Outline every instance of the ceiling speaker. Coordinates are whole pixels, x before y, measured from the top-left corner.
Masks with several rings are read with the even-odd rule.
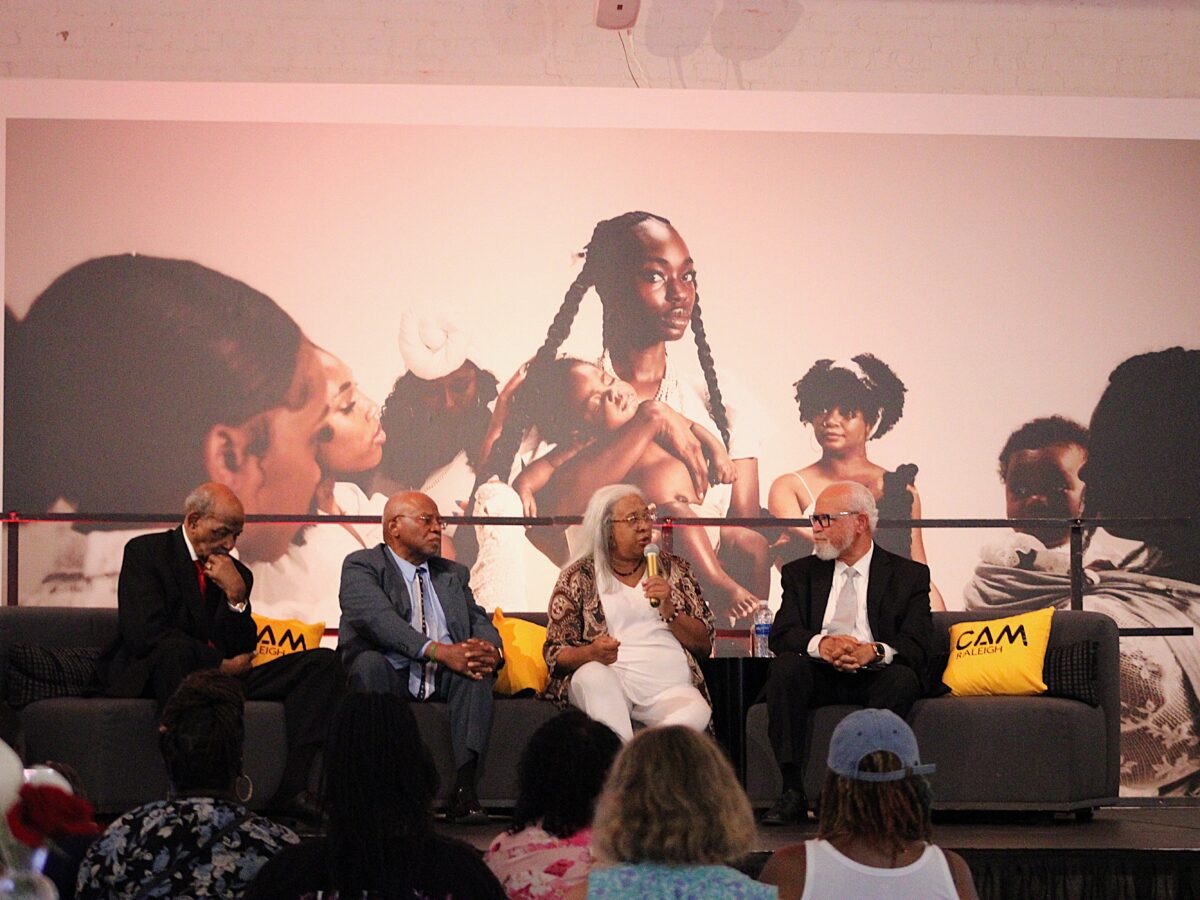
[[[595,7],[595,24],[601,28],[616,30],[631,28],[635,23],[639,12],[640,0],[596,0]]]

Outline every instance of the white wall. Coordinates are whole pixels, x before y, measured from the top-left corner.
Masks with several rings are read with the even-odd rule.
[[[868,0],[643,0],[640,20],[629,39],[633,71],[643,86],[802,91],[854,91],[1158,97],[1200,97],[1200,5],[1190,0],[1048,0],[883,2]],[[592,0],[156,0],[5,0],[0,7],[0,77],[135,80],[632,86],[619,34],[592,25]]]

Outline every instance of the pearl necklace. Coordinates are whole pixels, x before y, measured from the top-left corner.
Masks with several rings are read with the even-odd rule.
[[[673,408],[677,408],[679,404],[679,388],[678,379],[674,371],[669,354],[665,359],[664,375],[660,381],[653,400],[661,402]],[[600,367],[611,377],[620,379],[614,368],[609,351],[605,349],[599,362]]]

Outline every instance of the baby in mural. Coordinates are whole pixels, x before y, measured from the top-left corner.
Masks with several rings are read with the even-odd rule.
[[[1082,424],[1058,415],[1033,419],[1015,430],[1009,437],[999,455],[999,473],[1005,492],[1007,518],[1075,518],[1082,514],[1084,486],[1079,474],[1087,458],[1088,431]],[[981,548],[981,561],[963,593],[966,609],[999,607],[1008,612],[1040,608],[1069,599],[1069,526],[1034,525],[1014,527],[1013,532]]]
[[[556,445],[552,451],[527,465],[514,480],[513,486],[522,499],[525,515],[577,513],[579,499],[547,488],[555,471],[569,466],[571,462],[596,451],[605,441],[620,440],[623,452],[611,468],[611,481],[637,484],[657,506],[659,514],[689,517],[718,517],[704,506],[704,491],[698,489],[685,462],[658,444],[657,400],[640,401],[633,386],[587,361],[565,356],[534,372],[520,388],[520,400],[541,436]],[[729,601],[730,607],[738,617],[751,614],[759,599],[739,584],[723,569],[715,550],[722,529],[716,524],[702,528],[682,527],[674,532],[678,550],[694,564],[704,585]],[[730,483],[734,478],[734,465],[721,439],[693,421],[690,428],[703,449],[713,483]],[[623,427],[640,417],[643,426],[630,430]],[[558,482],[569,487],[570,478]]]

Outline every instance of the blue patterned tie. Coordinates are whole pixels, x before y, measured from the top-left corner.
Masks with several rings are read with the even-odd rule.
[[[425,603],[426,592],[424,582],[428,570],[423,566],[417,569],[413,585],[414,613],[419,628],[428,639],[436,640],[436,636],[431,632],[433,625],[426,614]],[[421,669],[421,681],[417,694],[417,700],[423,700],[435,691],[436,664],[431,662],[420,663]]]

